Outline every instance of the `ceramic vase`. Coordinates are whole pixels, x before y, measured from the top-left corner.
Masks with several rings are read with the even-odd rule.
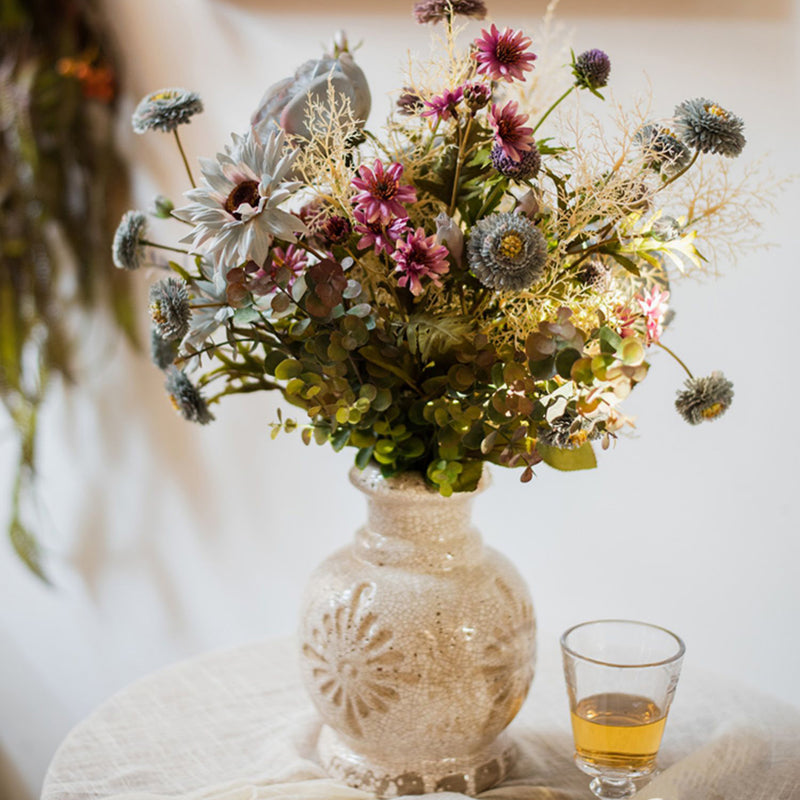
[[[444,497],[426,485],[419,474],[408,474],[384,480],[376,465],[361,471],[353,468],[350,481],[367,496],[367,522],[356,532],[355,541],[326,559],[313,574],[304,598],[300,636],[303,680],[324,722],[317,747],[328,775],[381,797],[447,791],[476,795],[502,780],[513,762],[514,744],[504,731],[521,707],[532,681],[535,655],[535,620],[528,590],[517,570],[505,557],[485,545],[471,521],[472,500],[489,482],[487,469],[476,491]]]

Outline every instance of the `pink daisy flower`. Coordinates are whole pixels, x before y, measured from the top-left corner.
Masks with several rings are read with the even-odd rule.
[[[381,254],[384,250],[388,253],[395,249],[395,243],[404,233],[408,224],[408,217],[398,217],[394,219],[386,226],[380,219],[374,222],[369,222],[365,212],[357,210],[353,213],[356,220],[355,231],[362,235],[357,244],[358,249],[367,249],[374,246],[376,254]]]
[[[523,126],[530,116],[526,114],[517,114],[518,103],[510,100],[499,113],[496,103],[492,105],[488,118],[495,135],[495,141],[501,148],[504,154],[515,162],[521,161],[524,153],[534,149],[533,128]]]
[[[534,54],[524,52],[533,42],[520,31],[513,31],[508,27],[501,33],[493,23],[489,31],[483,29],[481,38],[476,39],[474,43],[476,50],[474,56],[478,64],[477,71],[495,80],[504,80],[510,82],[514,79],[525,80],[523,72],[534,69],[532,63],[538,57]]]
[[[458,116],[456,107],[463,100],[463,88],[459,87],[454,90],[447,90],[440,95],[436,95],[429,101],[424,101],[425,106],[429,108],[420,115],[424,117],[435,116],[440,120],[444,121]]]
[[[416,201],[416,191],[412,186],[399,184],[404,167],[399,163],[394,163],[385,169],[380,159],[376,159],[372,169],[363,164],[359,169],[359,177],[354,178],[350,184],[360,191],[351,199],[357,210],[365,212],[367,221],[372,222],[379,221],[388,224],[393,217],[407,217],[403,203],[412,203]]]
[[[649,294],[637,295],[635,299],[645,317],[648,344],[658,342],[663,332],[663,321],[667,311],[667,302],[670,295],[668,291],[662,291],[658,286],[653,286]]]
[[[419,296],[423,290],[421,279],[428,276],[436,286],[440,286],[439,277],[449,272],[449,266],[447,262],[448,252],[447,248],[436,243],[436,235],[426,236],[423,228],[417,228],[414,232],[410,233],[407,239],[398,241],[397,248],[391,257],[397,262],[395,271],[402,274],[398,281],[398,285],[409,289],[414,296]]]

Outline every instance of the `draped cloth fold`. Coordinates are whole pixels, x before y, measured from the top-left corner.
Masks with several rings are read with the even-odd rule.
[[[71,732],[51,761],[41,800],[367,800],[372,796],[328,778],[314,757],[320,723],[299,681],[293,641],[279,639],[210,654],[166,668],[135,683],[110,699]],[[679,684],[659,756],[660,772],[636,794],[640,800],[800,800],[800,710],[718,678],[697,673],[688,661]],[[509,730],[517,744],[519,760],[503,784],[480,795],[481,800],[589,800],[588,778],[573,765],[567,701],[555,639],[540,637],[539,662],[530,697]],[[436,800],[463,800],[463,794],[439,793]]]

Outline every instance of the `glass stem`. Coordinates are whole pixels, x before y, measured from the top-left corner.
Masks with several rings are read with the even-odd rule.
[[[622,800],[633,796],[636,792],[636,787],[632,780],[628,778],[614,778],[602,775],[593,779],[590,784],[590,788],[593,794],[602,800]]]

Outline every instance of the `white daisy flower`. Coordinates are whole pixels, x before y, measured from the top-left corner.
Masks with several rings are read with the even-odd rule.
[[[261,265],[265,262],[274,237],[293,242],[295,232],[307,232],[299,218],[278,207],[302,186],[301,182],[285,180],[298,153],[286,149],[283,131],[274,131],[262,142],[250,132],[246,136],[232,135],[234,146],[226,146],[225,153],[219,153],[215,160],[201,158],[200,162],[204,185],[186,192],[185,196],[193,202],[173,212],[174,216],[195,226],[193,231],[180,241],[191,244],[192,249],[215,255],[217,263],[226,271],[249,260]]]

